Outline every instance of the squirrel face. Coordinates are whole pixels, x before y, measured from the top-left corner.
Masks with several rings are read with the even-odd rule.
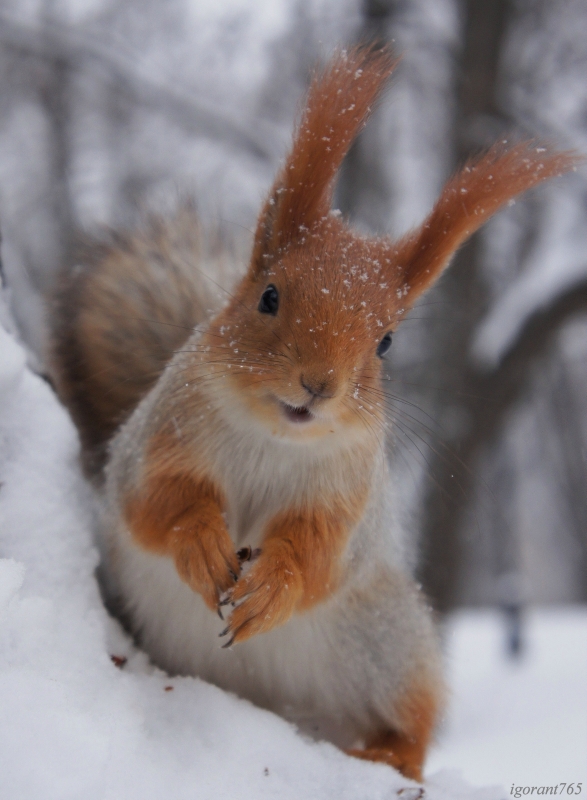
[[[336,215],[327,215],[295,245],[267,261],[266,265],[244,279],[233,301],[212,324],[206,341],[218,370],[225,373],[235,396],[243,400],[250,412],[276,435],[299,441],[312,440],[335,433],[375,435],[383,424],[383,398],[380,380],[382,358],[388,347],[391,333],[404,312],[402,274],[390,257],[369,241],[352,235]]]

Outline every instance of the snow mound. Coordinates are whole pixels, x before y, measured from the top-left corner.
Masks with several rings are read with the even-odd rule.
[[[562,786],[562,782],[587,785],[587,610],[584,605],[528,609],[522,620],[522,653],[516,660],[505,655],[506,627],[503,614],[495,609],[462,610],[451,616],[445,634],[449,684],[452,688],[452,697],[445,725],[429,758],[429,769],[459,767],[466,779],[475,783],[499,782],[510,791],[511,786]]]
[[[73,426],[47,384],[27,368],[24,352],[11,335],[0,326],[0,797],[16,800],[60,800],[194,798],[323,798],[414,799],[420,796],[418,787],[390,768],[349,758],[330,744],[309,742],[285,721],[196,678],[172,678],[152,667],[104,609],[94,574],[99,558],[92,541],[94,497],[81,477],[77,463],[78,442]],[[443,772],[430,780],[425,793],[430,800],[466,798],[498,799],[498,790],[470,790],[456,774]]]

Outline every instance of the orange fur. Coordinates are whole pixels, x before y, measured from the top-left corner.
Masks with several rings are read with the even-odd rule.
[[[108,441],[158,379],[167,362],[197,324],[206,321],[211,303],[209,287],[201,280],[196,280],[190,265],[204,254],[203,236],[192,208],[187,206],[172,220],[150,219],[143,230],[130,234],[111,233],[102,240],[86,239],[76,250],[76,270],[61,276],[56,292],[51,349],[49,356],[58,392],[70,410],[81,434],[85,468],[91,474],[98,472],[106,458]]]
[[[352,749],[347,752],[352,756],[366,760],[385,763],[400,771],[405,777],[421,782],[423,781],[422,770],[426,754],[437,719],[441,703],[438,691],[415,686],[407,695],[400,707],[399,714],[401,721],[401,730],[379,732],[368,739],[364,749]]]
[[[348,536],[350,525],[360,517],[364,503],[364,497],[356,497],[325,508],[314,508],[302,511],[291,511],[278,515],[270,521],[259,558],[245,575],[240,578],[231,593],[231,600],[238,604],[232,613],[228,629],[236,643],[257,634],[265,632],[287,621],[296,610],[306,610],[330,596],[338,587],[341,569],[340,558]]]
[[[303,114],[295,135],[292,150],[277,179],[261,214],[256,234],[252,260],[254,269],[266,267],[268,257],[303,237],[304,230],[309,229],[329,213],[335,176],[354,139],[366,122],[376,100],[397,62],[388,49],[363,46],[348,52],[340,51],[323,73],[315,76],[309,89]]]
[[[258,222],[249,278],[253,279],[293,247],[299,247],[302,252],[312,238],[309,233],[323,240],[325,253],[335,246],[337,237],[348,235],[348,226],[328,220],[335,176],[354,138],[366,122],[374,104],[396,64],[388,49],[359,48],[339,53],[322,75],[314,78],[307,97],[305,110],[295,136],[291,152],[271,191]],[[510,199],[548,179],[564,173],[585,160],[574,151],[554,152],[527,140],[511,146],[503,140],[479,158],[470,160],[445,186],[433,210],[422,225],[396,242],[375,238],[367,240],[355,235],[352,240],[363,249],[363,258],[385,264],[386,286],[383,292],[375,280],[362,285],[364,301],[380,303],[384,294],[390,317],[397,319],[396,288],[403,290],[400,317],[438,277],[460,245]],[[338,269],[337,259],[332,256],[321,263],[327,271]]]
[[[503,140],[480,157],[471,160],[447,182],[432,212],[420,227],[407,235],[392,246],[394,260],[403,267],[403,276],[408,289],[407,300],[411,306],[416,298],[434,283],[460,245],[479,228],[502,206],[514,197],[547,179],[562,175],[584,160],[572,151],[556,153],[529,140],[510,146]]]
[[[217,488],[207,479],[196,480],[188,474],[170,474],[152,477],[140,491],[128,498],[125,504],[125,515],[127,524],[136,542],[149,551],[173,558],[178,574],[195,591],[200,593],[208,606],[216,610],[221,595],[233,586],[239,571],[238,560],[222,514],[223,499]]]
[[[347,429],[357,427],[364,432],[366,421],[379,426],[384,410],[372,400],[379,386],[380,361],[376,355],[377,344],[385,332],[394,324],[401,302],[383,272],[384,262],[372,269],[380,271],[379,281],[389,287],[377,295],[365,289],[364,281],[355,280],[350,272],[370,253],[370,244],[354,237],[337,218],[325,219],[316,234],[307,233],[304,243],[287,251],[268,271],[244,278],[232,303],[212,322],[205,343],[218,372],[227,362],[237,366],[228,377],[259,419],[274,421],[276,428],[283,424],[283,415],[272,398],[277,397],[294,405],[304,405],[308,398],[302,382],[316,386],[323,396],[314,399],[315,407],[332,409],[339,421],[338,426],[317,422],[306,432],[299,430],[295,435],[315,438],[341,431],[341,423]],[[279,315],[274,317],[252,313],[266,284],[270,282],[278,286],[281,299]],[[361,397],[363,414],[349,398],[358,385],[372,394]],[[363,305],[365,296],[374,302],[367,307]],[[234,352],[234,340],[238,342],[237,358]],[[302,275],[312,276],[310,280],[299,280]],[[373,247],[373,260],[378,255]],[[396,304],[390,303],[390,293]],[[378,278],[372,273],[369,280]]]

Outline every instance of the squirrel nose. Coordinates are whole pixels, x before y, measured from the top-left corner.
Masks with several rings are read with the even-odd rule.
[[[335,381],[330,379],[318,378],[302,375],[300,378],[301,386],[314,398],[320,398],[325,399],[334,397],[335,391]]]

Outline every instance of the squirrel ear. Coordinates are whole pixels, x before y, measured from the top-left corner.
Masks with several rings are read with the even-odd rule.
[[[403,282],[403,290],[406,297],[406,307],[412,306],[416,299],[437,280],[460,245],[502,206],[517,195],[549,178],[563,174],[585,160],[574,151],[552,152],[530,140],[508,147],[506,141],[497,144],[481,157],[468,163],[447,182],[431,213],[420,227],[409,233],[393,245],[389,252],[391,261],[401,273],[394,276],[394,282]]]
[[[252,261],[253,271],[264,267],[264,258],[270,258],[298,239],[329,213],[335,177],[352,142],[367,120],[373,104],[397,62],[387,47],[360,46],[348,51],[339,51],[322,74],[314,76],[307,97],[305,107],[295,134],[291,151],[273,186],[259,218],[255,238]]]

